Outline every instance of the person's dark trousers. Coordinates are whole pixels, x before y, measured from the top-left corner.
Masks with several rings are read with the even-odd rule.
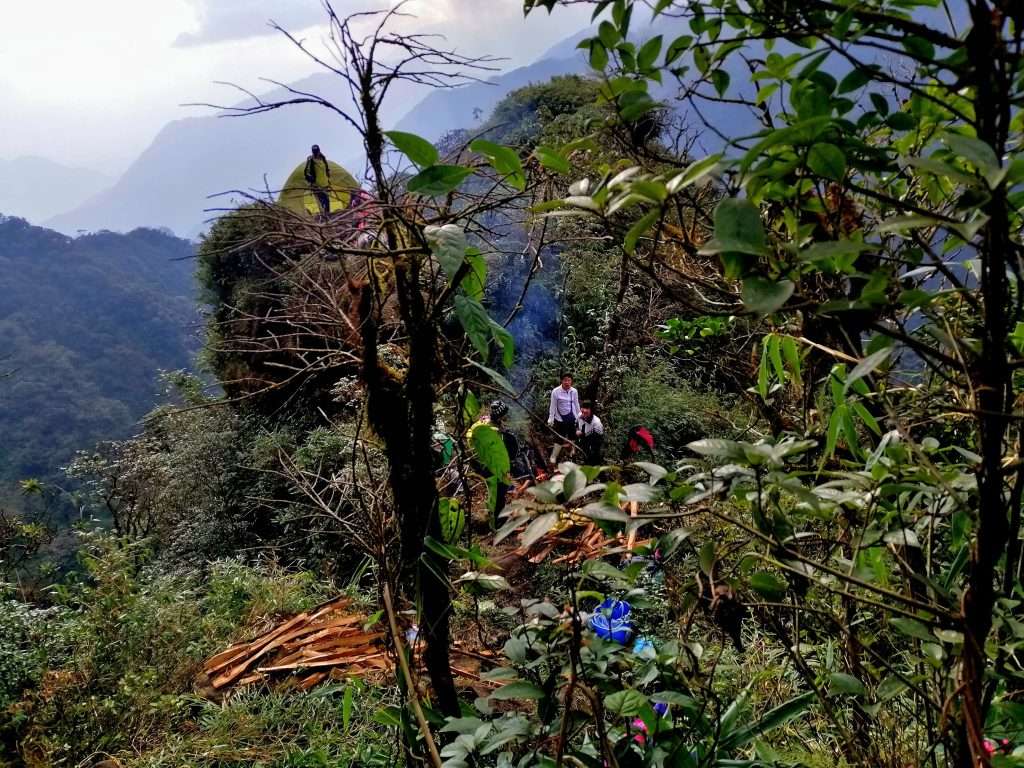
[[[593,434],[582,437],[580,441],[584,456],[584,464],[591,466],[600,466],[603,462],[603,435]]]
[[[559,418],[555,423],[554,427],[557,433],[563,438],[565,442],[571,442],[575,440],[576,436],[576,418],[572,415],[567,416],[559,416]]]
[[[317,189],[314,193],[315,198],[320,209],[321,215],[326,220],[330,210],[330,202],[329,197],[326,191]]]

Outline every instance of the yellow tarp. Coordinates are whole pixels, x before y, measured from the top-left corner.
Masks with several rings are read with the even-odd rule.
[[[278,200],[279,204],[297,213],[306,213],[310,215],[318,215],[320,210],[312,190],[304,176],[306,163],[304,160],[292,171],[281,190]],[[353,176],[340,165],[328,160],[330,171],[330,186],[328,193],[331,214],[344,210],[348,206],[352,191],[360,187]]]

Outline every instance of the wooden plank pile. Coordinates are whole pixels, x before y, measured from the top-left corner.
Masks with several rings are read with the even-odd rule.
[[[591,521],[584,525],[576,524],[562,531],[552,531],[543,537],[527,551],[519,549],[519,554],[526,557],[530,563],[537,564],[545,561],[553,554],[558,554],[550,562],[557,564],[578,565],[587,559],[597,559],[616,554],[623,554],[627,560],[635,547],[650,545],[650,540],[636,541],[635,532],[626,537],[621,531],[612,536],[608,536]]]
[[[222,693],[233,687],[288,677],[300,689],[305,690],[328,678],[360,677],[374,671],[391,669],[383,644],[384,631],[365,631],[366,617],[348,610],[351,601],[341,596],[290,619],[250,641],[236,644],[208,660],[202,669],[213,689]]]

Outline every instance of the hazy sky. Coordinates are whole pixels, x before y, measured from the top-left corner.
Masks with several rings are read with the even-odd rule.
[[[314,43],[323,38],[320,0],[56,0],[27,2],[0,0],[0,101],[4,114],[0,136],[0,159],[32,154],[118,174],[169,120],[208,112],[178,105],[196,101],[234,102],[239,99],[212,82],[227,79],[260,91],[259,76],[288,81],[313,72],[307,61],[266,24],[270,18]],[[506,68],[529,63],[550,46],[585,26],[588,16],[584,9],[562,10],[549,17],[543,11],[523,20],[521,0],[413,0],[406,8],[418,15],[417,29],[445,32],[451,44],[467,54],[489,53],[510,58]],[[337,13],[382,7],[387,0],[334,0]]]

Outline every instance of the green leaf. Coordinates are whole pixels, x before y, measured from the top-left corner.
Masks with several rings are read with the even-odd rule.
[[[901,111],[893,113],[887,117],[886,124],[894,130],[901,131],[906,131],[911,130],[917,126],[917,119],[910,113]]]
[[[561,174],[569,174],[571,171],[571,167],[567,158],[562,154],[556,150],[548,147],[539,146],[532,152],[543,167]]]
[[[402,709],[396,706],[388,706],[376,711],[372,718],[374,722],[390,727],[402,727]]]
[[[494,476],[498,478],[505,478],[510,470],[510,462],[508,454],[500,434],[494,427],[485,424],[474,428],[472,435],[472,443],[478,461]]]
[[[502,351],[502,363],[506,369],[511,368],[514,361],[515,344],[513,335],[503,326],[491,318],[490,325],[492,337],[495,342]]]
[[[871,81],[871,76],[867,70],[858,67],[850,71],[840,82],[837,89],[837,94],[844,94],[859,89]]]
[[[741,444],[735,441],[715,438],[707,438],[687,444],[687,448],[699,454],[713,458],[734,461],[741,461],[746,457]]]
[[[435,146],[425,139],[415,134],[399,131],[388,131],[384,133],[392,143],[416,165],[422,170],[438,162],[439,154]]]
[[[816,700],[816,694],[812,691],[795,697],[765,713],[756,723],[736,730],[724,740],[722,747],[731,750],[741,749],[754,739],[768,732],[784,725],[802,715]]]
[[[521,191],[525,188],[526,180],[521,161],[517,153],[512,149],[484,139],[477,139],[469,144],[469,149],[487,158],[496,172],[500,175],[514,188]]]
[[[693,43],[693,37],[689,35],[681,35],[671,43],[666,51],[663,66],[667,68],[673,64]]]
[[[702,546],[699,552],[699,564],[701,569],[706,575],[711,576],[713,572],[716,559],[716,552],[714,540],[708,540]]]
[[[925,625],[921,622],[910,618],[900,617],[889,619],[889,623],[905,635],[927,642],[932,642],[935,638]]]
[[[487,263],[478,249],[470,247],[465,250],[465,258],[470,268],[460,284],[460,288],[473,300],[482,301],[485,291],[487,271]]]
[[[844,673],[835,672],[830,674],[828,678],[830,691],[836,693],[859,696],[863,695],[867,692],[862,682],[855,677]]]
[[[724,199],[717,205],[714,215],[714,239],[701,249],[700,253],[712,255],[723,252],[736,252],[751,255],[767,255],[766,236],[758,208],[747,199],[729,197]]]
[[[424,229],[424,234],[431,249],[450,281],[454,277],[465,258],[467,246],[466,234],[462,228],[454,224],[448,224],[441,226],[428,225]]]
[[[943,136],[943,140],[951,150],[961,157],[965,158],[981,170],[991,170],[999,167],[1000,163],[993,149],[986,143],[976,138],[952,133],[948,133]]]
[[[592,69],[600,72],[604,71],[608,64],[608,55],[607,50],[599,38],[595,38],[590,40],[589,51],[589,63]]]
[[[350,684],[346,686],[343,698],[342,717],[343,732],[347,732],[349,727],[351,716],[354,694],[355,690],[355,686]]]
[[[620,40],[619,32],[615,25],[606,20],[600,23],[598,30],[598,36],[602,44],[607,48],[614,48]]]
[[[624,717],[636,717],[648,703],[647,697],[635,689],[624,689],[607,696],[604,700],[605,709],[609,712]]]
[[[781,341],[781,350],[787,366],[794,379],[798,382],[801,380],[801,362],[799,352],[794,338],[790,336],[784,336]]]
[[[657,103],[646,92],[633,90],[625,93],[618,99],[619,114],[625,122],[634,122],[638,120],[646,114],[657,107]]]
[[[458,500],[450,497],[441,497],[438,503],[438,511],[441,527],[441,531],[445,542],[450,543],[457,542],[463,532],[465,524],[465,514]]]
[[[490,698],[501,700],[518,699],[533,699],[540,700],[546,698],[545,692],[539,687],[532,683],[524,681],[517,681],[519,682],[510,683],[499,688],[492,693]]]
[[[642,72],[650,70],[658,58],[662,49],[663,37],[658,35],[647,41],[640,49],[637,55],[637,63],[638,69]]]
[[[808,154],[808,166],[813,172],[822,177],[837,181],[842,179],[845,175],[846,169],[846,161],[845,156],[839,148],[829,143],[816,143],[811,148]]]
[[[631,255],[635,254],[636,247],[639,240],[654,224],[659,218],[662,211],[658,208],[654,208],[647,213],[633,224],[628,231],[623,242],[623,247],[626,252]]]
[[[711,73],[711,80],[714,87],[719,96],[724,96],[729,86],[731,78],[727,71],[723,69],[717,69]]]
[[[450,165],[432,165],[410,179],[407,185],[408,192],[430,196],[440,196],[448,194],[454,190],[474,171],[470,168]]]
[[[559,521],[559,512],[549,512],[540,515],[533,520],[525,530],[521,537],[521,546],[528,550],[532,545],[550,531],[553,526]]]
[[[486,361],[489,356],[492,320],[486,311],[480,303],[464,295],[455,295],[454,301],[455,312],[469,339],[479,356]]]
[[[668,194],[675,194],[680,190],[695,183],[714,170],[721,160],[721,154],[714,154],[693,163],[668,181],[666,187]]]
[[[869,355],[859,362],[850,373],[847,377],[844,386],[844,393],[848,391],[855,382],[871,374],[883,363],[887,360],[891,353],[892,347],[884,347]]]
[[[506,393],[518,398],[518,393],[508,380],[498,372],[471,359],[470,358],[469,363],[483,372]]]
[[[745,307],[755,313],[762,315],[768,315],[773,313],[783,306],[793,294],[795,287],[794,282],[787,280],[774,281],[759,277],[751,277],[743,279],[742,296]]]
[[[769,600],[774,601],[781,600],[785,595],[788,588],[787,582],[783,579],[774,574],[764,571],[760,571],[751,575],[749,582],[751,588]]]

